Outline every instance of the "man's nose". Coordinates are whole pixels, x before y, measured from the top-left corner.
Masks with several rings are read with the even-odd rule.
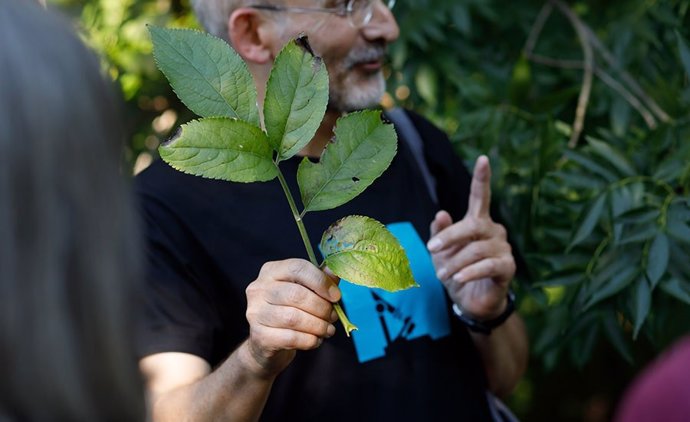
[[[370,41],[382,39],[387,43],[390,43],[396,40],[399,36],[400,31],[396,20],[391,10],[380,0],[374,0],[374,2],[371,20],[367,24],[362,27],[363,36]]]

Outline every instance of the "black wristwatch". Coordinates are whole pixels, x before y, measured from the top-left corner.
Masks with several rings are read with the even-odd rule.
[[[455,302],[452,307],[454,313],[457,318],[471,331],[487,335],[491,334],[491,331],[505,322],[515,310],[515,295],[512,290],[507,293],[507,305],[505,310],[497,317],[493,319],[485,321],[476,320],[463,311]]]

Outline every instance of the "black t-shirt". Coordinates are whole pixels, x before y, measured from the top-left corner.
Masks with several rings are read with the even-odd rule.
[[[360,329],[348,339],[339,323],[336,335],[315,351],[299,352],[290,367],[277,378],[262,417],[263,421],[389,421],[443,420],[490,421],[485,396],[486,382],[480,359],[466,329],[453,317],[449,300],[435,274],[424,245],[429,237],[429,225],[439,207],[433,202],[406,143],[399,141],[398,152],[388,170],[358,197],[337,209],[306,214],[304,222],[316,251],[323,231],[339,218],[354,214],[370,216],[386,224],[401,241],[412,261],[413,275],[423,287],[393,294],[341,282],[345,312]],[[248,336],[245,289],[266,261],[298,257],[307,259],[305,249],[278,180],[265,183],[241,184],[199,178],[178,172],[159,161],[140,174],[135,183],[143,214],[148,246],[147,313],[141,325],[140,355],[164,352],[186,352],[202,357],[215,368]],[[455,220],[462,218],[466,210],[471,177],[454,152],[446,136],[422,117],[410,115],[424,141],[424,156],[436,180],[440,206],[450,212]],[[300,159],[296,157],[280,164],[295,198],[300,198],[295,176]]]

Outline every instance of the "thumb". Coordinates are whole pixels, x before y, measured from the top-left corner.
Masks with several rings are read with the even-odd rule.
[[[448,212],[444,210],[442,210],[436,213],[434,220],[431,222],[430,229],[430,236],[433,237],[440,232],[453,224],[452,218]]]

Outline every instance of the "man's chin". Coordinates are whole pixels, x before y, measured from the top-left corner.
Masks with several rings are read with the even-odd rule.
[[[347,88],[341,87],[336,94],[332,88],[329,100],[328,108],[330,111],[345,112],[350,112],[357,111],[369,108],[375,108],[379,106],[382,97],[385,91],[385,82],[381,73],[379,73],[376,78],[361,82],[359,84],[353,83],[347,84]]]
[[[347,102],[335,101],[337,102],[330,101],[327,107],[327,111],[342,113],[347,113],[359,111],[367,109],[376,108],[380,105],[380,97],[367,101],[353,101]]]

